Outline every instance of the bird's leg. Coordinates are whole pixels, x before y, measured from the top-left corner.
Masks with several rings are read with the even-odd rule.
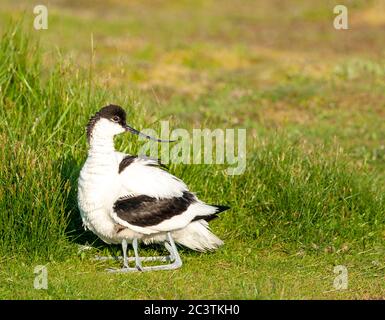
[[[170,246],[172,250],[171,254],[171,258],[175,261],[170,265],[172,265],[174,269],[179,268],[182,266],[182,261],[174,241],[172,237],[170,231],[169,233],[168,231],[167,236],[170,243]],[[167,246],[166,247],[167,249]]]
[[[122,243],[123,259],[123,264],[124,268],[128,268],[129,267],[128,263],[127,252],[127,240],[125,239],[123,239]]]
[[[115,273],[135,272],[141,269],[137,266],[135,268],[129,267],[128,261],[133,261],[133,259],[135,259],[136,264],[138,264],[137,259],[138,256],[137,251],[137,239],[134,239],[133,245],[135,242],[136,246],[134,246],[135,254],[135,258],[129,258],[128,259],[127,250],[127,241],[128,240],[124,239],[122,241],[122,245],[123,257],[119,257],[117,258],[123,259],[123,268],[119,269],[111,268],[107,269],[108,272]],[[140,262],[139,260],[139,264],[140,266]]]
[[[165,247],[170,254],[171,255],[164,257],[168,260],[166,261],[174,261],[175,259],[173,252],[173,250],[170,244],[166,241],[165,240],[164,245]]]
[[[173,262],[169,264],[152,266],[145,267],[141,267],[141,271],[148,271],[167,270],[171,270],[179,268],[182,266],[182,262],[178,252],[177,248],[173,239],[170,232],[167,233],[167,237],[168,241],[165,244],[166,249],[170,252],[170,256],[164,257],[148,257],[153,259],[150,260],[153,261],[167,261],[174,260]],[[134,246],[134,241],[133,244]],[[134,249],[135,251],[135,246]]]
[[[100,261],[115,260],[123,260],[124,267],[128,268],[128,262],[131,261],[135,261],[132,259],[127,257],[127,240],[125,239],[121,242],[122,248],[123,256],[96,256],[94,260]]]
[[[140,258],[138,252],[138,239],[136,238],[134,238],[132,243],[135,255],[135,263],[136,267],[139,271],[143,271],[143,268],[141,264]]]
[[[147,271],[167,270],[171,270],[179,268],[182,266],[182,262],[178,252],[177,248],[170,232],[167,232],[167,241],[164,242],[165,248],[169,251],[170,255],[166,256],[148,257],[139,257],[138,248],[138,238],[133,239],[132,245],[135,253],[135,257],[127,257],[127,242],[123,240],[122,242],[123,256],[123,269],[108,269],[109,272],[122,273],[128,272]],[[145,267],[141,266],[143,261],[162,261],[160,262],[172,261],[172,263],[162,265],[158,265]],[[129,261],[135,261],[135,268],[127,266]]]

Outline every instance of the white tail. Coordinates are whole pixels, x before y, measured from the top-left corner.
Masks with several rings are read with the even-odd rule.
[[[217,249],[219,246],[223,245],[223,241],[213,234],[210,230],[208,224],[205,220],[199,220],[191,223],[183,229],[176,231],[172,233],[173,237],[176,242],[193,250],[200,251],[209,251]]]

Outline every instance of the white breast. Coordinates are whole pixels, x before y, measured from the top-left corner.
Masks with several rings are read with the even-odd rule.
[[[115,224],[110,217],[111,210],[121,187],[118,172],[118,164],[115,157],[107,157],[103,159],[98,158],[96,159],[89,156],[80,173],[78,184],[78,204],[84,227],[91,230],[106,242],[112,242]]]

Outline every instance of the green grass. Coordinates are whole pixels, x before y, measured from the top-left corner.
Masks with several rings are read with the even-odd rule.
[[[3,25],[0,43],[0,286],[0,299],[123,299],[150,298],[173,299],[181,298],[226,299],[384,298],[385,179],[384,122],[384,61],[381,57],[381,32],[361,12],[371,12],[373,3],[356,2],[351,15],[357,26],[347,38],[330,29],[323,36],[315,31],[327,26],[329,8],[326,4],[310,8],[305,0],[287,8],[287,15],[281,17],[267,0],[261,8],[271,14],[257,13],[254,2],[246,0],[236,13],[230,4],[217,6],[203,2],[193,6],[189,1],[157,3],[154,8],[148,3],[119,3],[102,22],[95,23],[107,4],[98,2],[94,10],[86,12],[82,1],[66,6],[55,2],[51,11],[49,29],[41,33],[29,30],[31,18],[26,10],[24,23]],[[232,209],[223,213],[220,219],[212,222],[212,230],[225,241],[225,246],[213,253],[203,254],[181,249],[184,266],[178,271],[140,274],[111,275],[104,272],[106,267],[120,264],[92,261],[95,254],[118,254],[119,247],[106,245],[82,228],[76,202],[77,178],[87,151],[84,128],[90,116],[102,106],[110,103],[120,104],[129,111],[129,121],[134,127],[159,129],[159,120],[170,120],[171,128],[247,128],[247,166],[244,174],[232,177],[225,174],[226,165],[170,165],[170,171],[180,177],[205,201],[230,205]],[[344,291],[333,290],[333,268],[344,264],[349,270],[349,289]],[[33,267],[46,264],[49,273],[48,290],[35,290]],[[134,136],[123,136],[116,139],[118,149],[134,154],[141,145]],[[23,10],[7,1],[0,17],[19,16]],[[290,45],[303,22],[308,28],[295,51]],[[269,39],[256,31],[261,29],[276,33],[274,46],[268,46]],[[357,39],[371,47],[371,54],[362,53]],[[90,58],[90,31],[94,33],[94,59]],[[142,249],[146,256],[161,249],[155,246]],[[79,245],[92,244],[92,249],[79,252]],[[60,26],[62,37],[56,35]]]

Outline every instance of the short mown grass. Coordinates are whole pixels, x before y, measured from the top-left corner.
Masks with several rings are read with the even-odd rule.
[[[146,47],[131,53],[138,72],[127,77],[134,83],[128,91],[121,89],[119,81],[127,80],[123,74],[114,79],[118,84],[107,84],[98,76],[90,52],[87,62],[80,66],[56,53],[51,53],[49,63],[43,61],[47,54],[22,23],[13,24],[2,34],[0,42],[0,142],[0,298],[31,299],[37,298],[50,299],[176,298],[231,299],[359,298],[383,298],[385,221],[384,153],[381,147],[384,126],[378,111],[381,105],[373,96],[356,98],[366,94],[368,83],[352,80],[371,74],[370,82],[378,89],[383,87],[381,63],[368,59],[339,63],[333,68],[325,67],[327,75],[314,75],[310,70],[285,69],[283,65],[273,67],[275,74],[265,82],[252,76],[246,68],[260,68],[259,62],[272,69],[271,60],[255,57],[240,45],[215,53],[215,46],[202,43],[179,49],[167,57],[164,48]],[[76,201],[78,175],[87,153],[84,129],[89,117],[101,107],[109,103],[121,104],[129,113],[129,122],[138,128],[159,128],[159,120],[169,120],[173,128],[247,128],[247,168],[241,176],[228,176],[224,170],[228,165],[170,165],[170,171],[183,179],[198,196],[209,203],[227,204],[232,208],[211,224],[213,231],[225,240],[225,246],[213,253],[203,254],[181,249],[184,267],[178,271],[141,274],[110,275],[103,271],[107,266],[119,264],[92,261],[95,254],[119,254],[119,247],[106,245],[82,228]],[[344,291],[334,290],[334,265],[345,265],[349,271],[349,289]],[[49,290],[35,290],[33,267],[46,264],[49,274]],[[136,153],[140,145],[135,136],[122,136],[115,141],[120,151]],[[374,107],[359,115],[351,114],[351,106],[359,108],[362,100]],[[161,249],[155,246],[141,250],[146,254]],[[92,245],[90,250],[81,250],[81,245]],[[190,78],[180,82],[181,72]],[[162,69],[170,77],[163,78]]]

